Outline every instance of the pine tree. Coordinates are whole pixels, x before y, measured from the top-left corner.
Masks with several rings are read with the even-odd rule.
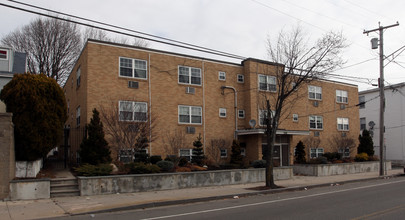
[[[237,167],[242,167],[243,163],[243,156],[241,154],[241,150],[240,145],[238,140],[233,140],[231,153],[231,157],[230,164],[233,164],[239,166]]]
[[[361,136],[360,134],[359,137],[359,143],[360,141],[358,148],[358,154],[363,153],[367,153],[368,156],[372,156],[374,155],[374,151],[373,147],[374,147],[373,141],[369,131],[365,129],[364,129]]]
[[[305,150],[305,146],[302,141],[299,141],[296,146],[295,155],[295,162],[299,164],[302,164],[306,162],[305,155],[306,155]]]
[[[86,163],[96,165],[98,164],[111,162],[110,150],[104,136],[103,125],[101,121],[99,116],[99,112],[95,109],[93,109],[93,116],[90,122],[90,124],[86,125],[87,132],[88,134],[81,144],[80,147],[79,153],[82,163]]]
[[[201,141],[202,138],[200,133],[199,135],[195,141],[193,143],[194,148],[193,151],[192,162],[200,166],[201,166],[204,158],[205,158],[203,150],[203,145]]]

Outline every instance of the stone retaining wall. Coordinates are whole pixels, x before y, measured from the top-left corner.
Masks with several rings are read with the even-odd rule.
[[[165,190],[186,188],[199,187],[215,186],[261,182],[265,181],[265,168],[260,169],[240,169],[232,170],[210,171],[179,173],[154,174],[140,175],[123,175],[96,177],[78,177],[80,192],[82,196],[105,194],[124,193]],[[274,169],[274,176],[276,180],[291,179],[293,174],[292,167],[278,167]]]
[[[45,199],[50,198],[50,179],[25,179],[21,180],[12,180],[10,183],[10,199],[13,200],[18,200],[39,199]]]
[[[351,163],[329,164],[295,164],[293,167],[294,174],[312,176],[327,176],[336,175],[349,174],[369,172],[374,172],[379,171],[379,167],[380,163],[379,161],[373,161],[371,162],[361,162]],[[391,161],[385,161],[387,170],[391,170]]]

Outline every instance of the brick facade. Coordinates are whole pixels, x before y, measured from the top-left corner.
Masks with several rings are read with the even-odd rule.
[[[271,92],[258,91],[258,74],[271,75],[276,71],[282,71],[282,65],[259,60],[248,59],[239,64],[207,59],[145,48],[138,48],[129,46],[90,40],[86,45],[71,74],[64,88],[69,108],[69,118],[65,125],[76,128],[76,110],[80,106],[80,127],[89,122],[92,115],[92,108],[118,108],[118,101],[134,101],[147,103],[149,118],[153,118],[155,139],[149,146],[148,151],[149,155],[160,155],[164,158],[168,153],[165,147],[165,135],[169,132],[179,131],[186,132],[187,127],[195,127],[195,134],[185,134],[187,148],[193,148],[192,143],[200,133],[207,152],[211,139],[223,139],[227,141],[228,156],[222,162],[229,160],[231,151],[230,147],[235,134],[235,115],[240,110],[244,110],[245,118],[236,117],[238,131],[256,131],[251,134],[239,134],[239,138],[246,151],[245,162],[261,159],[262,131],[258,125],[252,130],[249,125],[249,120],[254,119],[259,125],[259,109],[263,109],[262,93],[272,96]],[[328,152],[328,138],[341,133],[337,128],[337,117],[348,118],[350,129],[344,133],[357,141],[359,133],[359,119],[358,108],[354,107],[358,100],[358,91],[357,86],[325,80],[316,80],[309,83],[322,87],[322,100],[318,101],[318,107],[314,107],[313,101],[308,99],[308,86],[304,85],[296,92],[301,96],[290,111],[284,114],[285,118],[280,124],[279,129],[289,131],[278,138],[289,145],[288,152],[283,152],[284,157],[288,156],[288,163],[291,164],[296,143],[308,136],[314,135],[313,130],[309,130],[309,115],[322,115],[324,128],[320,132],[321,146]],[[120,57],[146,61],[147,73],[146,79],[131,78],[120,76]],[[202,113],[202,122],[198,124],[184,124],[179,122],[179,106],[190,106],[201,107]],[[179,83],[179,66],[197,68],[201,70],[201,85],[192,85]],[[346,108],[342,110],[340,104],[336,102],[336,90],[343,90],[348,92],[348,104],[343,104]],[[237,93],[237,107],[235,111],[235,95],[233,89],[221,89],[221,86],[233,87]],[[128,81],[138,82],[138,88],[128,88]],[[219,117],[219,108],[226,108],[226,117]],[[71,155],[75,158],[75,152],[79,147],[71,145]],[[220,80],[218,76],[219,72],[225,72],[226,80]],[[298,122],[293,122],[291,114],[299,114]],[[80,86],[77,86],[77,71],[80,67]],[[194,94],[186,93],[187,87],[194,88]],[[237,82],[238,75],[243,75],[244,83]],[[294,133],[307,135],[290,135]]]

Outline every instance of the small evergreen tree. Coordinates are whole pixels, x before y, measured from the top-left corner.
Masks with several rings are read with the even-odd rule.
[[[110,154],[111,154],[108,144],[104,137],[103,125],[101,121],[99,116],[99,112],[95,109],[93,109],[93,115],[91,119],[90,124],[86,125],[88,136],[81,142],[79,153],[82,163],[86,163],[96,165],[102,163],[106,163],[111,162],[111,158]]]
[[[306,162],[305,155],[306,155],[305,150],[305,146],[302,141],[299,141],[296,146],[295,155],[295,162],[299,164],[302,164]]]
[[[365,129],[364,129],[361,136],[360,134],[359,137],[359,143],[360,141],[358,148],[358,154],[363,153],[367,153],[368,156],[372,156],[374,155],[374,151],[373,147],[374,147],[372,138],[369,131]]]
[[[243,156],[241,154],[241,150],[240,145],[238,140],[233,140],[232,145],[231,153],[231,157],[230,164],[234,164],[240,167],[242,167],[243,163]]]
[[[192,162],[200,166],[201,166],[204,158],[205,158],[203,150],[203,145],[201,141],[202,138],[200,133],[199,135],[195,141],[193,143],[193,147],[194,145],[193,151]]]

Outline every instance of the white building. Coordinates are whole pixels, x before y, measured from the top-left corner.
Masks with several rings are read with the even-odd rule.
[[[405,83],[398,84],[385,86],[386,109],[385,107],[385,132],[384,136],[385,138],[386,154],[386,159],[398,164],[405,164],[405,89]],[[379,89],[368,90],[359,92],[359,103],[366,102],[362,105],[360,105],[360,130],[366,129],[371,130],[373,135],[374,147],[375,155],[379,155],[380,148],[379,147],[379,131],[380,133],[379,114],[380,105]]]

